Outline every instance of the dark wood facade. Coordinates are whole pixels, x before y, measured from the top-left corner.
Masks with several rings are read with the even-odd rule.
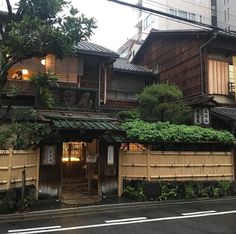
[[[233,63],[233,56],[235,56],[235,47],[236,37],[219,32],[207,31],[152,31],[134,58],[133,62],[151,69],[156,69],[160,76],[160,81],[174,84],[182,90],[185,98],[189,98],[198,96],[213,95],[227,96],[228,100],[223,100],[220,102],[230,102],[228,87],[229,77],[229,70],[228,66]],[[220,62],[226,62],[221,65]]]

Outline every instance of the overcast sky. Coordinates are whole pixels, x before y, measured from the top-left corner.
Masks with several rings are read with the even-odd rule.
[[[98,28],[94,32],[96,33],[91,37],[91,41],[102,46],[106,47],[115,51],[124,43],[130,38],[136,34],[136,30],[134,26],[137,22],[137,13],[134,9],[104,0],[71,0],[73,6],[77,7],[79,11],[87,16],[96,18]],[[5,0],[0,0],[0,10],[6,10]],[[138,1],[136,0],[125,0],[126,2],[135,3]],[[17,2],[17,0],[11,0],[12,3]]]
[[[116,51],[122,44],[126,42],[128,38],[130,38],[135,35],[136,31],[134,26],[137,22],[137,13],[134,9],[104,0],[72,0],[73,5],[77,7],[80,11],[88,16],[92,17],[92,16],[96,18],[98,27],[95,31],[95,33],[91,39],[91,41],[98,44],[106,47]],[[126,0],[126,2],[134,3],[138,0]]]

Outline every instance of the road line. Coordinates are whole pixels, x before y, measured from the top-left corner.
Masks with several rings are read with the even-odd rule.
[[[126,222],[130,221],[143,220],[147,219],[147,217],[138,217],[134,218],[130,218],[124,219],[110,220],[104,222],[106,223],[113,223]]]
[[[42,227],[34,228],[22,229],[8,230],[8,233],[19,233],[33,231],[41,230],[56,229],[61,228],[61,226],[59,225],[55,226]]]
[[[228,211],[218,212],[206,214],[191,215],[187,216],[176,216],[170,217],[156,218],[143,220],[139,220],[127,222],[108,223],[89,225],[81,226],[67,227],[58,229],[48,230],[42,230],[25,232],[21,232],[21,234],[30,234],[43,233],[58,232],[76,230],[83,229],[96,228],[100,227],[117,226],[135,224],[145,223],[163,221],[174,220],[178,220],[196,218],[210,216],[217,216],[229,214],[236,214],[236,210],[231,210],[233,211]]]
[[[181,214],[185,216],[192,215],[205,214],[211,213],[215,213],[217,211],[213,210],[208,210],[210,211],[203,211],[197,212],[187,213],[183,213]]]

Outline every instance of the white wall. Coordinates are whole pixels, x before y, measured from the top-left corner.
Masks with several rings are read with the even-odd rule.
[[[178,16],[181,16],[181,11],[185,14],[187,19],[190,19],[207,24],[211,24],[211,0],[174,0],[176,1],[170,0],[146,0],[142,3],[144,7],[150,8],[168,13],[171,13]],[[173,21],[173,20],[154,15],[150,15],[149,13],[143,12],[141,17],[139,18],[138,22],[142,22],[142,31],[143,35],[142,39],[144,39],[148,33],[153,28],[160,30],[193,29],[199,29],[199,27],[194,26],[179,22]],[[149,16],[149,21],[147,25],[147,17]]]
[[[217,0],[217,26],[223,29],[234,31],[236,30],[236,1],[234,0]]]

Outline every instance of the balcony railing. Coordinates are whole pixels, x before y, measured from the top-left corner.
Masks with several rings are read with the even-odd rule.
[[[27,80],[18,80],[8,79],[3,89],[3,93],[8,93],[13,89],[11,88],[16,87],[17,93],[18,94],[20,95],[33,96],[36,94],[36,90],[34,85],[33,85],[31,81]]]
[[[234,95],[235,93],[235,83],[233,82],[228,82],[228,89],[229,95]]]
[[[125,90],[117,90],[109,89],[107,92],[107,99],[113,100],[132,101],[137,101],[136,93],[134,92],[129,91]]]

